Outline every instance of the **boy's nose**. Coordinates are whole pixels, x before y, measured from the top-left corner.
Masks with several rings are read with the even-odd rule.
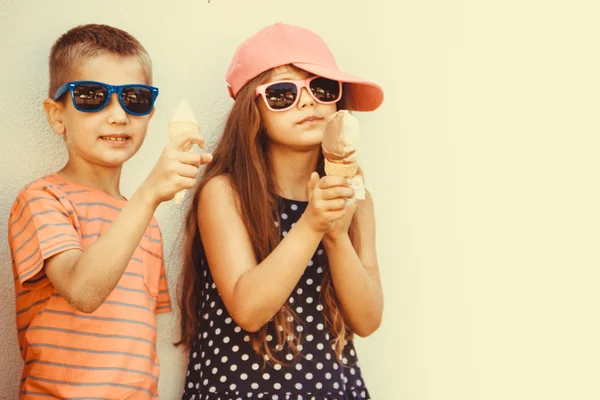
[[[123,108],[119,101],[118,94],[113,93],[110,98],[108,103],[105,108],[105,110],[108,114],[108,123],[123,123],[127,122],[128,118],[127,112]]]

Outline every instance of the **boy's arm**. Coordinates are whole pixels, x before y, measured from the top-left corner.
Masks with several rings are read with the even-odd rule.
[[[99,307],[117,285],[135,250],[152,218],[156,209],[161,202],[170,200],[179,190],[192,188],[196,182],[195,178],[200,165],[211,161],[211,154],[189,153],[181,150],[184,146],[195,143],[203,148],[203,138],[197,134],[183,134],[168,145],[163,152],[159,160],[148,177],[121,211],[118,217],[96,242],[83,251],[77,250],[69,250],[48,258],[45,262],[46,275],[59,293],[72,306],[82,312],[91,313]]]

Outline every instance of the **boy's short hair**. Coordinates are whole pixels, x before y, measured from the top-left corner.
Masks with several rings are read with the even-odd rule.
[[[52,98],[58,88],[67,82],[71,81],[76,70],[86,61],[94,57],[108,53],[124,57],[137,57],[144,72],[148,84],[152,84],[152,63],[148,53],[138,40],[128,33],[120,29],[106,25],[94,24],[88,24],[74,27],[59,37],[52,47],[49,58],[50,81],[49,86],[49,97]]]

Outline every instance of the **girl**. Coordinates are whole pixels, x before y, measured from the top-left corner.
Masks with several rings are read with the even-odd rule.
[[[383,101],[383,92],[378,86],[339,71],[327,46],[317,35],[303,28],[282,24],[276,24],[260,31],[238,47],[227,73],[229,91],[235,102],[214,155],[214,161],[205,168],[187,217],[186,227],[185,260],[180,301],[182,344],[190,347],[190,357],[183,399],[369,399],[352,340],[353,334],[367,336],[377,329],[381,322],[383,299],[375,247],[375,227],[373,205],[370,197],[346,207],[347,199],[354,197],[351,182],[344,178],[324,175],[321,145],[327,118],[339,109],[366,111],[375,110]]]

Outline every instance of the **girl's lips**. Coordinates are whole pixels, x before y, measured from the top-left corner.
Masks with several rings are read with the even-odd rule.
[[[303,119],[296,123],[298,124],[302,124],[308,122],[312,122],[321,121],[324,119],[321,117],[314,116],[310,116]]]

